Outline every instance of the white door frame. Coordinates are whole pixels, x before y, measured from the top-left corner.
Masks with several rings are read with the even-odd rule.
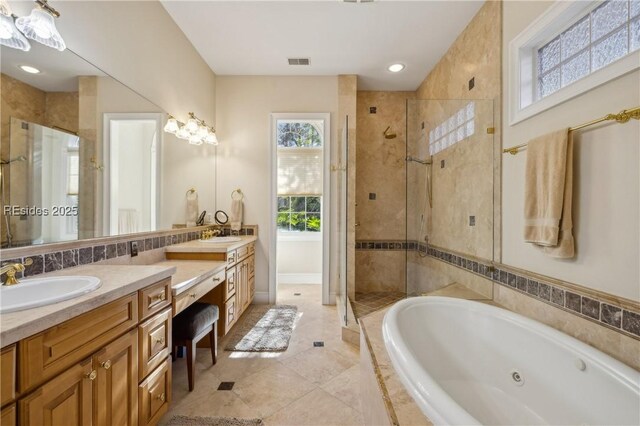
[[[270,241],[269,260],[269,303],[275,303],[277,292],[277,165],[277,146],[275,142],[277,138],[277,120],[291,119],[296,120],[323,120],[324,124],[323,141],[323,172],[322,235],[323,252],[322,267],[322,304],[331,304],[330,295],[330,224],[331,201],[330,186],[331,134],[330,113],[271,113],[270,118],[270,126],[271,130],[270,141],[271,164],[270,177],[270,216],[269,237]]]
[[[101,174],[103,179],[102,190],[102,211],[103,235],[110,236],[110,207],[111,184],[110,175],[111,169],[110,154],[111,150],[110,141],[110,122],[113,120],[123,121],[128,120],[152,120],[156,121],[156,136],[157,140],[156,161],[156,182],[157,186],[156,201],[156,222],[155,227],[157,231],[161,220],[160,214],[161,210],[161,189],[162,183],[161,181],[163,130],[162,124],[166,121],[166,114],[162,113],[103,113],[103,132],[102,147],[103,169]]]

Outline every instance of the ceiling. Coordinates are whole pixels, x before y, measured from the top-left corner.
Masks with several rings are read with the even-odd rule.
[[[338,0],[316,1],[216,1],[163,0],[162,4],[211,68],[217,75],[325,75],[358,74],[358,90],[412,91],[416,89],[481,7],[482,1],[377,1],[370,3],[348,3]],[[311,66],[290,66],[286,60],[291,57],[310,58]],[[405,70],[395,74],[388,71],[386,67],[395,62],[406,64]]]

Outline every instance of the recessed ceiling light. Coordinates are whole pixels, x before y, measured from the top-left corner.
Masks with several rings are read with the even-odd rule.
[[[402,71],[405,67],[406,66],[400,63],[395,63],[397,64],[393,64],[388,67],[388,71],[396,73]]]
[[[40,70],[34,67],[29,66],[25,65],[21,65],[20,68],[24,71],[31,74],[36,74],[40,73]]]

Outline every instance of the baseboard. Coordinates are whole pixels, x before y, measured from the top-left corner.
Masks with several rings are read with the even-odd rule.
[[[320,285],[322,282],[322,273],[310,273],[304,274],[278,274],[277,278],[278,280],[278,284],[316,284]]]
[[[269,293],[267,292],[258,292],[256,291],[254,295],[253,304],[268,304],[269,302]]]

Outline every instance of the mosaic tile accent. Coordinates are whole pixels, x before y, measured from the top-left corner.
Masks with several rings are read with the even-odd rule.
[[[153,236],[143,239],[132,239],[115,243],[97,244],[93,246],[48,252],[43,254],[26,256],[22,258],[3,260],[2,263],[23,263],[25,258],[33,259],[33,264],[26,267],[24,273],[20,272],[16,273],[17,278],[28,277],[45,273],[88,264],[118,257],[129,255],[131,242],[137,241],[139,252],[155,249],[159,249],[169,245],[177,244],[195,240],[200,238],[200,233],[191,231],[187,232],[176,228],[171,235]],[[223,235],[257,235],[257,225],[247,225],[240,230],[232,234],[229,227],[223,228]],[[79,245],[87,241],[78,241]],[[4,280],[4,274],[0,279]]]
[[[496,283],[513,289],[529,296],[567,311],[637,339],[640,338],[640,312],[632,311],[628,309],[613,305],[608,302],[597,300],[593,296],[589,296],[548,283],[544,283],[535,278],[510,271],[500,265],[494,265],[490,262],[485,262],[467,258],[432,247],[427,247],[428,255],[491,280]]]
[[[408,242],[405,240],[357,240],[355,244],[356,251],[357,250],[400,251],[403,250],[415,250],[415,242]]]

